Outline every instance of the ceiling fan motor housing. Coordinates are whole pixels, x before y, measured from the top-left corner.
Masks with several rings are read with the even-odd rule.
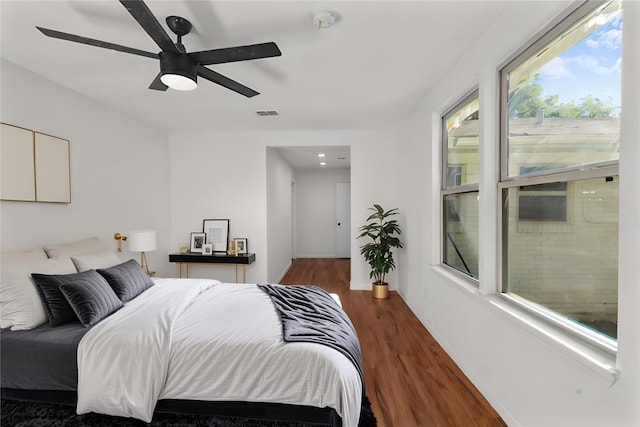
[[[160,65],[161,73],[163,76],[167,74],[175,74],[186,77],[197,83],[197,75],[198,63],[192,59],[187,54],[164,51],[159,53],[160,59]]]

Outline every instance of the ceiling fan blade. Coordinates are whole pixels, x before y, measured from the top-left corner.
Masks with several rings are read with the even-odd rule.
[[[164,29],[147,6],[142,0],[120,0],[120,2],[134,18],[143,28],[147,33],[163,51],[178,52],[177,48],[167,34]]]
[[[281,52],[275,42],[264,43],[251,45],[217,49],[189,53],[189,56],[193,58],[202,65],[207,65],[241,61],[272,57],[281,56]]]
[[[106,42],[85,37],[61,32],[36,26],[37,29],[45,35],[49,37],[70,41],[83,44],[89,45],[136,55],[143,56],[155,59],[159,59],[159,54],[148,52],[137,49]]]
[[[205,79],[229,89],[240,94],[250,98],[259,94],[260,93],[239,83],[222,75],[207,68],[203,66],[198,66],[198,75]]]
[[[161,80],[162,73],[159,73],[155,78],[149,87],[149,89],[151,89],[161,91],[166,91],[168,88],[168,86],[164,84]]]

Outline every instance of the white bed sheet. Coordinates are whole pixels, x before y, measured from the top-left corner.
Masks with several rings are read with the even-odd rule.
[[[359,419],[362,389],[359,374],[347,357],[332,348],[315,343],[285,343],[282,338],[282,324],[269,296],[255,285],[218,283],[199,279],[155,279],[156,285],[132,301],[124,308],[92,329],[88,335],[95,333],[94,339],[89,338],[86,344],[100,348],[100,361],[81,363],[90,354],[96,353],[85,347],[82,360],[80,354],[86,335],[79,349],[79,412],[91,410],[115,415],[130,416],[149,421],[156,399],[170,399],[269,402],[332,408],[341,416],[345,427],[356,427]],[[135,342],[152,340],[157,344],[151,356],[137,355],[145,371],[160,360],[166,360],[165,378],[150,408],[136,394],[145,392],[145,376],[131,370],[137,363],[131,363],[130,351],[141,352],[137,343],[127,351],[127,342],[117,335],[134,327],[118,319],[150,319],[158,317],[157,313],[146,313],[147,308],[161,305],[168,298],[180,301],[182,297],[170,297],[174,290],[182,288],[194,295],[177,316],[163,314],[159,316],[170,328],[166,331],[145,331],[143,339]],[[88,390],[107,389],[117,394],[107,399],[111,408],[104,408],[97,395],[89,401],[81,397],[83,378]],[[124,389],[110,380],[101,379],[112,377],[132,379]],[[169,345],[168,358],[154,354]],[[119,349],[110,349],[107,339],[112,340]],[[154,390],[160,381],[153,379]],[[163,371],[161,365],[150,369]],[[114,375],[114,367],[122,372]],[[132,404],[141,408],[126,408]],[[104,364],[105,357],[112,363]]]

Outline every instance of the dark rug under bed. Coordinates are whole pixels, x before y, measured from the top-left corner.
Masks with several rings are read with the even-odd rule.
[[[133,426],[171,427],[186,426],[229,427],[325,427],[325,424],[305,423],[290,421],[267,421],[243,418],[180,414],[174,414],[156,413],[150,425],[136,419],[107,416],[93,413],[81,415],[77,415],[73,406],[43,403],[24,402],[12,400],[2,399],[0,410],[0,426],[5,427],[105,427],[120,426],[124,427]],[[375,427],[377,422],[367,398],[365,397],[363,402],[359,427]]]

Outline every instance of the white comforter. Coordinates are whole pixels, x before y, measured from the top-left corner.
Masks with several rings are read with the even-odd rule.
[[[282,338],[282,326],[271,299],[255,285],[223,284],[217,281],[201,279],[155,279],[155,285],[89,331],[81,341],[78,350],[78,414],[92,412],[137,418],[150,423],[157,399],[169,399],[271,402],[334,408],[342,418],[344,427],[357,427],[360,412],[361,384],[357,370],[343,354],[323,345],[311,343],[285,343]]]

